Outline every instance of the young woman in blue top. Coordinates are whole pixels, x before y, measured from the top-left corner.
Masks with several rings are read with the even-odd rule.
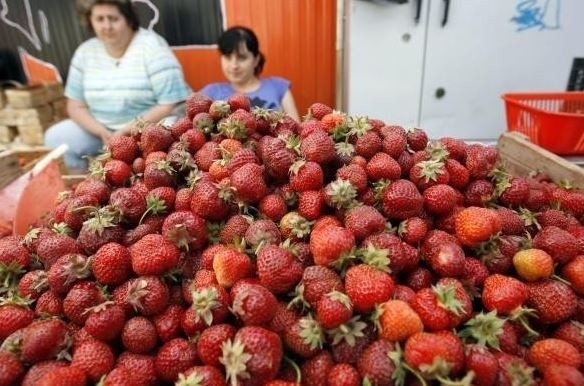
[[[154,32],[140,28],[138,17],[131,0],[83,0],[82,19],[96,36],[81,44],[76,50],[71,61],[65,92],[67,99],[67,111],[70,118],[51,127],[45,134],[45,145],[52,148],[66,142],[70,147],[65,156],[65,163],[71,169],[82,172],[86,165],[85,155],[96,155],[110,136],[117,134],[128,134],[136,117],[152,122],[157,122],[173,114],[173,110],[188,97],[190,91],[184,80],[181,67],[165,40]]]
[[[240,26],[227,29],[220,37],[218,41],[218,48],[221,54],[221,67],[227,82],[207,84],[200,92],[214,100],[225,100],[230,96],[237,92],[246,94],[250,99],[252,106],[284,111],[288,115],[298,121],[299,117],[293,96],[290,89],[290,82],[286,79],[279,77],[267,77],[259,78],[265,63],[265,58],[259,49],[259,42],[256,35],[251,29]]]

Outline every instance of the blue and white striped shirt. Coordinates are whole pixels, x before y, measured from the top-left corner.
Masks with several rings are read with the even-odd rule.
[[[122,58],[113,58],[108,54],[104,45],[98,38],[92,38],[81,44],[75,52],[71,62],[65,92],[66,97],[85,103],[96,120],[113,130],[119,130],[138,116],[144,113],[156,104],[171,104],[184,101],[191,92],[185,82],[181,67],[176,58],[163,38],[152,31],[139,28]]]

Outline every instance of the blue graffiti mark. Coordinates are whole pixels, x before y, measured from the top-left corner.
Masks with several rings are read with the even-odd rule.
[[[560,16],[561,0],[520,0],[517,5],[516,8],[517,15],[513,17],[509,20],[517,25],[517,32],[533,29],[543,30],[548,29],[560,29]]]

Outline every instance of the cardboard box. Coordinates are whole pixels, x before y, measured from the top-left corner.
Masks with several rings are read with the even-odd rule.
[[[0,111],[0,125],[14,126],[35,124],[40,125],[45,125],[53,121],[53,108],[48,104],[34,108],[18,109],[7,107],[1,110]]]
[[[0,125],[0,143],[6,144],[9,143],[13,142],[14,139],[18,134],[17,128],[14,126],[10,126]]]
[[[9,106],[15,109],[31,108],[47,104],[50,101],[48,89],[42,85],[36,85],[34,86],[30,86],[5,90],[6,99]]]

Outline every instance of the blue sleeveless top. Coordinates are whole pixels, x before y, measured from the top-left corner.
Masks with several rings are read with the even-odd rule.
[[[252,106],[277,110],[281,110],[282,106],[282,99],[290,87],[290,82],[286,79],[279,77],[267,77],[260,79],[260,87],[256,90],[252,92],[246,93],[251,102]],[[219,83],[212,83],[205,86],[200,92],[214,100],[225,100],[230,96],[236,92],[228,82],[221,82]]]

